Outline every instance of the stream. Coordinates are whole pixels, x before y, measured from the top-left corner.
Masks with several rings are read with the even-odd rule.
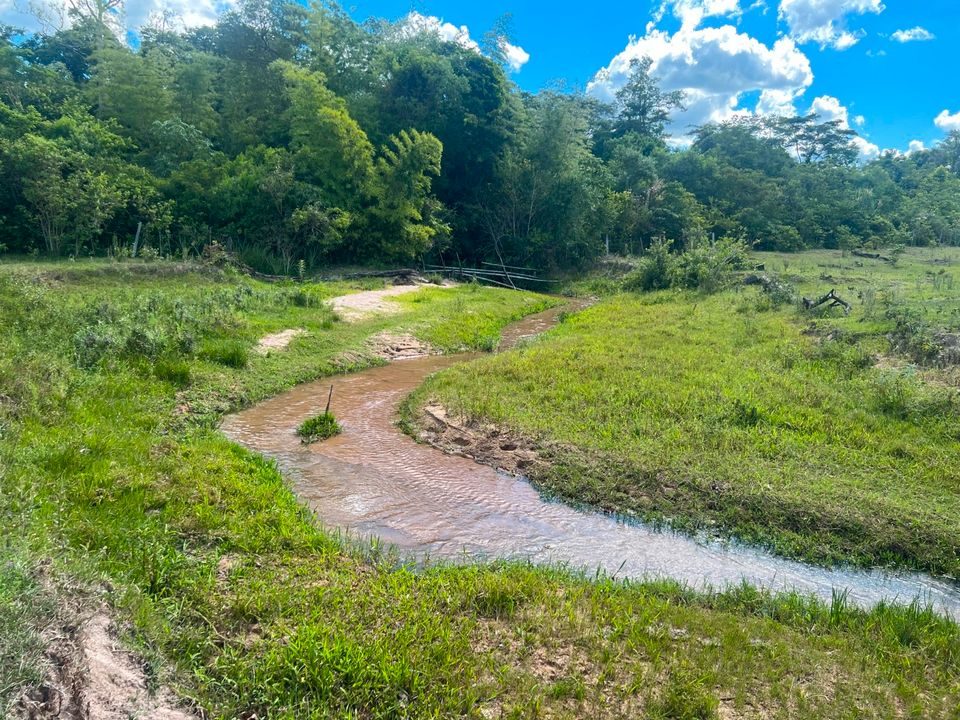
[[[702,540],[544,499],[527,481],[414,441],[395,426],[398,406],[428,375],[476,356],[466,355],[411,358],[345,376],[305,384],[225,419],[221,429],[228,438],[275,460],[301,501],[308,505],[324,525],[345,530],[354,536],[379,538],[410,558],[454,561],[505,558],[563,565],[592,574],[598,571],[621,578],[671,578],[696,588],[721,588],[744,581],[770,590],[794,590],[830,601],[834,591],[846,591],[850,602],[867,608],[882,600],[908,603],[918,598],[943,613],[960,619],[960,584],[920,573],[830,569],[781,558],[759,549],[732,542]],[[334,386],[334,410],[344,430],[340,436],[312,445],[303,445],[294,431],[305,418],[323,412],[331,382]],[[555,308],[514,323],[504,330],[501,348],[508,348],[555,325],[562,308]]]

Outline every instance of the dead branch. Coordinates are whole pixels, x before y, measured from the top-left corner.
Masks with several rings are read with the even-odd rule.
[[[838,296],[833,288],[829,293],[815,300],[803,298],[803,304],[806,310],[810,310],[829,303],[828,307],[842,307],[846,315],[849,315],[852,310],[852,305]]]

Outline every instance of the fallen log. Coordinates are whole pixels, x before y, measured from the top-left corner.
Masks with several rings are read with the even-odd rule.
[[[806,310],[811,310],[829,303],[828,307],[842,307],[846,315],[849,315],[852,310],[852,305],[838,296],[833,288],[829,293],[817,299],[813,300],[803,297],[803,304]]]
[[[852,250],[851,253],[854,256],[863,258],[879,260],[887,262],[893,262],[892,258],[885,256],[878,253],[871,253],[863,251],[857,250]]]

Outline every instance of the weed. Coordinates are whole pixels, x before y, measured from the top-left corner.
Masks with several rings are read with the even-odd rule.
[[[680,665],[672,671],[663,686],[660,695],[647,709],[647,717],[653,720],[713,720],[718,717],[719,701],[705,689],[705,678],[684,664]]]
[[[335,436],[343,432],[341,427],[332,413],[326,412],[320,415],[312,417],[304,421],[297,429],[297,434],[301,437],[303,442],[307,444],[318,442]]]
[[[245,368],[249,361],[249,352],[247,346],[240,341],[225,339],[206,341],[202,346],[200,354],[203,358],[228,367],[239,369]]]

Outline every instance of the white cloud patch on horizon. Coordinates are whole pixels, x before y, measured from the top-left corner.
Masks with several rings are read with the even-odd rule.
[[[822,121],[839,121],[842,129],[851,129],[848,110],[835,96],[823,95],[814,99],[809,111],[816,113]],[[878,157],[881,152],[880,147],[859,135],[851,139],[853,144],[857,147],[862,161],[869,161]],[[864,116],[856,116],[855,121],[861,120]]]
[[[629,77],[631,60],[648,57],[652,60],[651,73],[665,91],[683,90],[686,96],[687,111],[676,112],[668,131],[677,142],[689,133],[689,127],[709,122],[720,122],[752,111],[738,106],[743,93],[760,91],[756,111],[761,114],[795,114],[794,103],[813,82],[813,73],[808,59],[790,38],[780,38],[770,47],[730,25],[700,28],[686,24],[674,34],[648,26],[644,37],[631,37],[626,47],[595,75],[586,88],[589,94],[610,103]],[[711,7],[732,9],[735,4]]]
[[[949,132],[955,130],[960,130],[960,110],[952,114],[945,108],[934,120],[934,125],[945,132]]]
[[[849,30],[846,25],[847,15],[879,14],[885,9],[882,0],[780,0],[778,17],[788,25],[790,35],[799,43],[817,42],[822,50],[830,46],[837,50],[845,50],[856,44],[866,33],[862,30]]]
[[[931,41],[935,39],[935,35],[922,27],[918,26],[913,28],[905,30],[897,30],[891,35],[891,39],[899,43],[905,43],[917,41]]]
[[[920,140],[913,140],[909,142],[909,147],[906,153],[907,156],[926,150],[925,143]]]

